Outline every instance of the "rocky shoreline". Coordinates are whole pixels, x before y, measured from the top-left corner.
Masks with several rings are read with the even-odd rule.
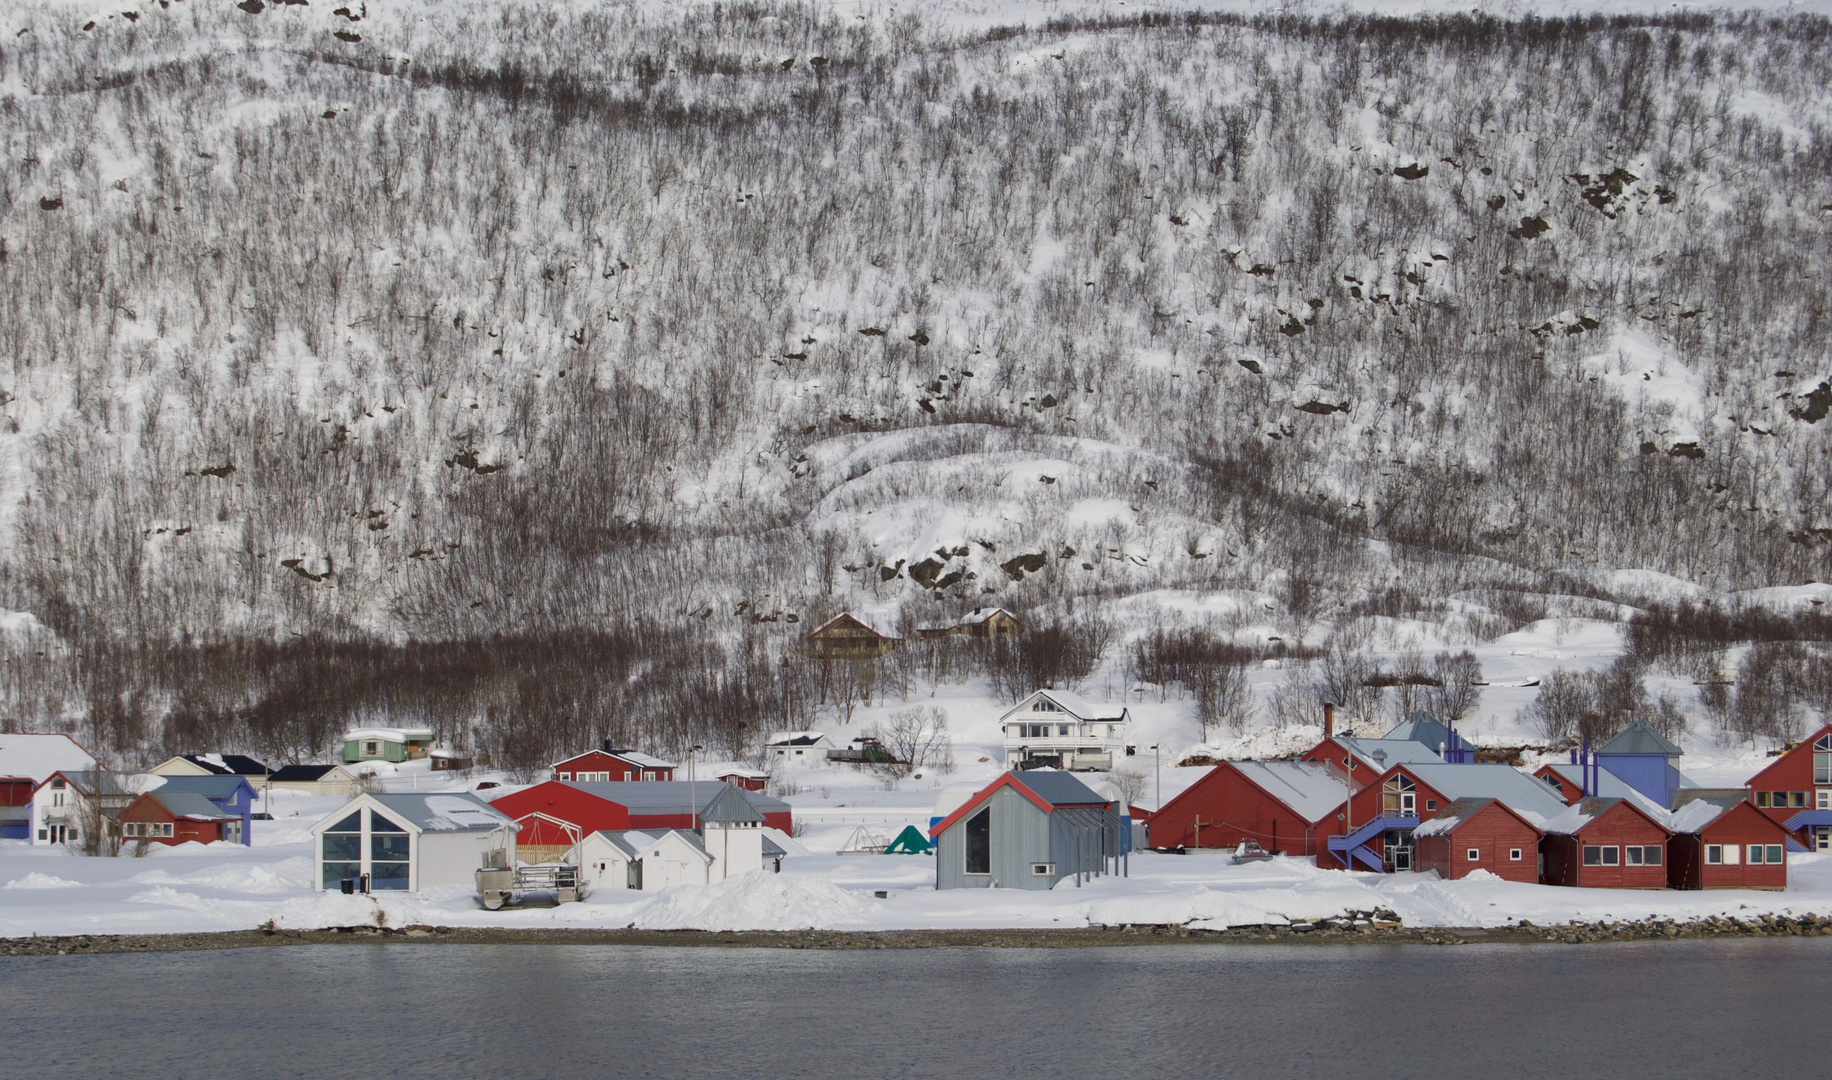
[[[1582,944],[1625,941],[1832,936],[1832,917],[1816,915],[1733,918],[1719,916],[1691,921],[1655,920],[1537,925],[1527,922],[1492,928],[1405,927],[1387,911],[1362,913],[1316,923],[1210,929],[1176,925],[1142,925],[1053,929],[866,931],[807,930],[727,932],[614,929],[516,929],[414,925],[396,928],[354,926],[308,930],[275,929],[175,934],[84,935],[0,939],[0,956],[67,956],[338,944],[483,944],[824,949],[844,950],[956,947],[1025,948],[1075,948],[1188,944]]]

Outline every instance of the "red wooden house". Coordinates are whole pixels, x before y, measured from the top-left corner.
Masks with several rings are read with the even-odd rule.
[[[130,843],[141,841],[171,845],[186,843],[241,842],[242,816],[223,811],[203,795],[192,792],[153,791],[139,796],[122,811],[120,819],[123,840]]]
[[[1151,847],[1162,849],[1193,848],[1233,848],[1243,841],[1254,841],[1267,851],[1313,856],[1319,851],[1330,824],[1339,821],[1348,786],[1323,764],[1298,762],[1224,761],[1149,817],[1148,832]]]
[[[742,788],[749,791],[760,792],[765,790],[770,775],[765,771],[746,769],[728,769],[717,773],[716,779]]]
[[[1342,736],[1327,736],[1298,757],[1300,761],[1328,764],[1338,777],[1352,774],[1358,791],[1396,765],[1442,763],[1443,758],[1423,744],[1412,740],[1396,739],[1356,738],[1352,740]],[[1353,745],[1352,765],[1349,748]]]
[[[1734,888],[1784,890],[1787,885],[1788,830],[1745,800],[1726,805],[1701,799],[1688,803],[1673,814],[1672,824],[1675,834],[1668,843],[1668,885],[1677,889],[1707,889]]]
[[[1666,847],[1670,831],[1631,801],[1623,798],[1586,797],[1545,824],[1543,880],[1545,884],[1600,888],[1636,888],[1661,889],[1667,886]]]
[[[1459,879],[1480,868],[1506,880],[1531,884],[1539,882],[1539,844],[1543,831],[1506,805],[1493,798],[1467,798],[1454,801],[1414,831],[1414,867],[1420,871],[1435,871],[1445,879]]]
[[[563,781],[601,782],[642,781],[670,781],[674,780],[675,764],[638,751],[607,747],[600,750],[592,750],[550,765],[551,779]]]
[[[691,829],[697,826],[699,812],[729,785],[711,780],[696,783],[680,781],[645,783],[548,781],[493,799],[491,807],[517,821],[536,812],[577,827],[584,832],[665,829]],[[792,832],[792,810],[787,804],[759,793],[746,791],[743,796],[763,814],[765,826]]]
[[[1789,830],[1797,841],[1809,850],[1832,851],[1832,725],[1827,725],[1801,741],[1778,759],[1756,774],[1747,784],[1752,804],[1760,811]]]

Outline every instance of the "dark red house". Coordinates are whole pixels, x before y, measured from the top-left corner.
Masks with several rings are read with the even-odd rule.
[[[1780,890],[1786,889],[1789,834],[1785,828],[1747,801],[1722,804],[1700,799],[1682,806],[1673,816],[1674,835],[1668,842],[1668,885],[1677,889],[1710,889],[1733,888]]]
[[[716,779],[742,788],[749,791],[760,792],[764,791],[770,774],[759,770],[743,769],[727,769],[716,774]]]
[[[1234,848],[1243,841],[1254,841],[1266,850],[1313,857],[1320,848],[1329,823],[1339,820],[1348,785],[1323,764],[1281,761],[1222,762],[1151,816],[1147,828],[1151,847],[1162,849],[1193,848]]]
[[[122,840],[131,843],[142,841],[171,845],[193,842],[204,843],[229,842],[241,844],[242,817],[222,810],[202,795],[191,792],[154,791],[139,796],[121,812]]]
[[[1505,804],[1492,798],[1457,799],[1414,831],[1414,867],[1419,871],[1435,871],[1444,879],[1459,879],[1480,868],[1506,880],[1531,884],[1539,882],[1539,845],[1543,832]]]
[[[1756,809],[1788,829],[1799,843],[1808,850],[1832,851],[1832,725],[1827,725],[1801,741],[1747,782],[1750,799]]]
[[[1496,799],[1515,812],[1551,819],[1567,810],[1558,790],[1510,766],[1490,763],[1452,764],[1441,762],[1395,765],[1374,782],[1358,790],[1351,800],[1347,834],[1338,823],[1326,841],[1317,859],[1320,867],[1338,869],[1354,868],[1388,872],[1414,870],[1413,831],[1460,799]]]
[[[551,768],[551,779],[563,781],[602,782],[645,781],[670,781],[674,780],[675,764],[638,751],[608,747],[600,750],[592,750],[553,764]]]
[[[730,786],[717,780],[697,782],[671,781],[653,783],[549,781],[491,800],[492,807],[514,820],[535,812],[578,827],[584,832],[660,829],[691,829],[697,825],[698,812]],[[792,832],[792,811],[788,804],[759,793],[744,791],[744,797],[763,814],[766,827]]]
[[[1599,888],[1632,888],[1663,889],[1667,887],[1666,848],[1670,830],[1625,798],[1586,797],[1546,824],[1543,844],[1545,884]]]

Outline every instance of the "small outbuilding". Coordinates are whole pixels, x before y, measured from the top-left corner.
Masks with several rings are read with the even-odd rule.
[[[121,812],[121,834],[124,842],[133,843],[142,841],[172,846],[190,842],[205,843],[247,843],[242,815],[226,812],[205,796],[195,792],[161,789],[140,795]]]
[[[1046,891],[1070,875],[1081,879],[1119,870],[1123,851],[1119,808],[1070,774],[1047,769],[1006,772],[951,813],[930,833],[936,844],[936,889],[999,887]]]
[[[426,757],[433,747],[435,733],[429,728],[358,728],[345,733],[343,757],[346,763],[375,760],[391,762],[401,762]]]
[[[1718,889],[1729,888],[1785,890],[1790,839],[1787,829],[1745,800],[1700,799],[1688,803],[1672,815],[1673,836],[1668,843],[1668,886],[1677,889]]]
[[[1543,834],[1540,828],[1494,797],[1457,799],[1413,831],[1414,866],[1417,871],[1436,871],[1444,879],[1459,879],[1479,869],[1508,880],[1531,884],[1539,882],[1539,843]]]
[[[824,732],[814,731],[776,732],[769,737],[765,751],[775,760],[788,763],[826,762],[828,751],[836,748],[837,744]]]
[[[313,886],[319,890],[338,890],[348,881],[353,891],[418,890],[441,885],[472,885],[487,853],[501,849],[512,867],[515,859],[515,828],[510,819],[469,793],[391,793],[359,795],[311,827],[317,867]]]
[[[1542,849],[1544,856],[1543,880],[1545,884],[1583,887],[1663,889],[1667,887],[1666,846],[1671,832],[1628,798],[1586,797],[1545,823]]]
[[[315,796],[336,796],[353,797],[361,792],[361,779],[339,764],[301,764],[284,766],[268,776],[267,785],[268,790],[292,791]]]

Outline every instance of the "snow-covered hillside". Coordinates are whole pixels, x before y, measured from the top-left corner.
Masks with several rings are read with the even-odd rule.
[[[870,606],[909,631],[988,603],[1017,609],[1076,659],[908,654],[870,678],[873,701],[964,685],[995,699],[1044,675],[1124,694],[1155,681],[1139,641],[1173,629],[1211,665],[1251,660],[1248,700],[1199,695],[1204,716],[1245,727],[1296,717],[1323,692],[1303,656],[1360,654],[1371,676],[1471,648],[1497,683],[1503,642],[1590,626],[1650,665],[1645,700],[1574,682],[1602,712],[1663,707],[1704,736],[1782,738],[1827,709],[1823,582],[1832,576],[1825,281],[1832,221],[1832,40],[1822,3],[1735,13],[1643,3],[1295,7],[1226,1],[1157,10],[1116,3],[765,4],[43,1],[0,14],[0,561],[5,715],[29,727],[72,724],[124,759],[235,744],[283,757],[314,756],[351,719],[408,715],[524,769],[595,738],[751,754],[766,730],[832,719],[831,679],[796,660],[800,634],[838,610]],[[1559,732],[1523,686],[1476,713],[1525,737]],[[1711,689],[1745,668],[1752,697]]]

